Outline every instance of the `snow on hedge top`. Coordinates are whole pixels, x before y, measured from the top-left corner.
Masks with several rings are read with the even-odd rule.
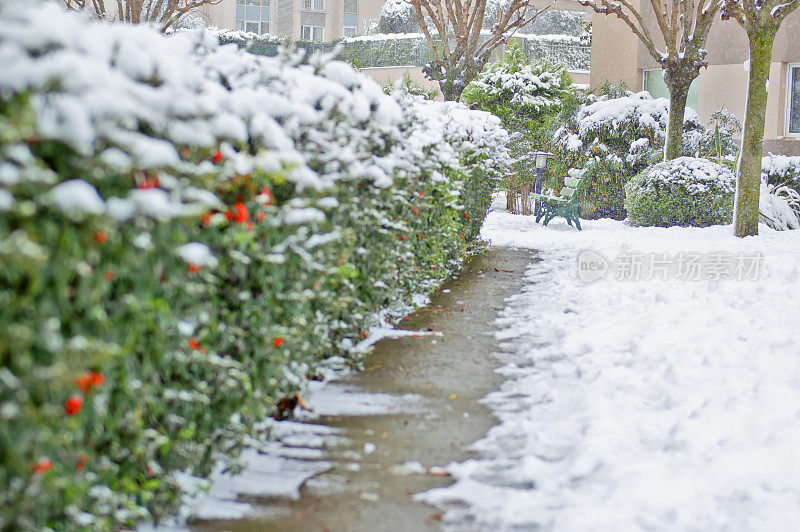
[[[553,70],[546,70],[542,64],[518,66],[502,62],[493,64],[473,81],[470,89],[480,91],[482,99],[490,99],[502,97],[515,106],[531,108],[537,112],[561,105],[562,99],[568,92],[566,88],[562,86],[562,71],[557,68]]]
[[[685,188],[690,195],[704,195],[710,192],[725,193],[733,193],[735,189],[735,179],[732,173],[725,167],[706,159],[690,157],[681,157],[654,165],[647,173],[644,186],[655,188],[662,186],[679,186]]]
[[[791,156],[775,155],[771,153],[762,159],[762,177],[770,176],[770,182],[778,180],[794,184],[800,181],[800,156]]]
[[[654,131],[659,136],[664,136],[668,125],[669,101],[665,98],[653,98],[646,90],[638,93],[629,93],[623,97],[610,99],[603,95],[595,102],[581,108],[577,115],[577,120],[579,136],[584,139],[588,136],[594,136],[601,130],[609,131],[624,130],[623,126]],[[684,122],[697,121],[697,114],[692,108],[686,108]]]
[[[408,130],[419,126],[420,114],[446,113],[457,104],[435,107],[415,101],[404,111],[398,100],[383,93],[379,85],[346,64],[318,55],[302,66],[298,55],[271,58],[249,54],[234,45],[219,45],[219,34],[198,28],[165,36],[146,26],[97,23],[46,2],[0,4],[0,89],[9,95],[28,92],[36,118],[37,137],[63,142],[85,156],[124,172],[130,170],[167,170],[174,174],[204,173],[202,168],[189,169],[179,152],[182,147],[214,150],[221,145],[239,173],[251,172],[255,164],[270,172],[282,168],[299,187],[323,187],[341,178],[369,178],[380,186],[389,186],[395,173],[408,168],[411,154],[428,152],[424,160],[446,165],[452,162],[452,147],[441,148],[434,143],[437,136],[410,135]],[[472,113],[459,130],[449,129],[449,139],[474,144],[473,133],[486,126],[496,130],[496,138],[483,135],[479,144],[486,152],[502,148],[502,129],[481,113]],[[12,168],[3,168],[4,182],[19,178]],[[388,156],[380,144],[396,144]],[[252,148],[259,152],[255,158],[246,153]],[[411,137],[424,144],[408,143]]]

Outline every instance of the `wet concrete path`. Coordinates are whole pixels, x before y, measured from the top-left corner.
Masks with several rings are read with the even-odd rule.
[[[495,316],[505,305],[503,299],[520,291],[527,266],[536,260],[532,251],[490,247],[486,252],[468,259],[461,272],[432,297],[431,304],[400,324],[404,330],[440,330],[442,335],[381,340],[364,360],[366,371],[350,375],[335,384],[362,392],[422,397],[409,410],[396,412],[388,406],[385,413],[366,415],[322,415],[312,422],[336,429],[338,444],[323,445],[322,458],[331,468],[304,483],[297,501],[282,499],[250,499],[260,510],[257,517],[235,521],[213,521],[195,524],[190,528],[195,532],[306,531],[402,531],[435,530],[439,528],[438,509],[413,500],[413,493],[450,484],[450,477],[419,473],[402,474],[397,465],[417,460],[425,469],[467,459],[473,454],[464,448],[485,434],[496,422],[489,409],[478,401],[488,393],[497,389],[503,379],[493,371],[500,365],[493,355],[499,350],[493,337]]]

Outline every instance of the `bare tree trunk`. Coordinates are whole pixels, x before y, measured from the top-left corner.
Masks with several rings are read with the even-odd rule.
[[[690,85],[675,84],[669,87],[670,98],[669,117],[669,121],[664,151],[664,160],[667,161],[681,156],[685,110],[688,93]]]
[[[734,234],[739,237],[758,235],[758,216],[762,153],[767,101],[767,89],[773,44],[777,28],[762,28],[749,36],[750,60],[749,80],[740,157],[738,165],[734,213]]]

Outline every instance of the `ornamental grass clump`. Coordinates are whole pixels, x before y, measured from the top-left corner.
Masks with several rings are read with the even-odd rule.
[[[682,157],[657,164],[641,172],[628,182],[625,187],[625,206],[630,224],[640,226],[695,226],[700,227],[731,223],[735,179],[732,173],[726,167],[705,159],[686,157]]]
[[[487,210],[490,194],[510,164],[506,134],[495,117],[460,106],[384,94],[379,86],[348,66],[316,55],[306,63],[290,52],[279,58],[256,57],[233,45],[220,46],[214,34],[193,30],[166,37],[147,27],[93,23],[47,2],[0,3],[0,288],[0,530],[117,530],[173,514],[182,494],[175,473],[204,477],[218,464],[236,468],[235,456],[252,432],[251,427],[275,414],[280,397],[293,397],[332,355],[360,364],[362,334],[381,316],[390,321],[409,308],[416,294],[429,292],[459,265]]]

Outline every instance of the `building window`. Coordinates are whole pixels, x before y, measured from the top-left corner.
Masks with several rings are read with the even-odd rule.
[[[312,11],[324,11],[325,9],[324,0],[301,0],[301,6],[303,10]]]
[[[311,26],[301,25],[301,39],[308,41],[323,41],[323,28],[318,26]]]
[[[252,32],[258,34],[267,34],[269,31],[269,0],[236,0],[236,30]]]
[[[665,98],[669,99],[669,91],[663,77],[663,71],[660,69],[645,70],[643,74],[643,89],[649,92],[655,98]],[[690,86],[687,97],[686,106],[691,108],[697,111],[698,105],[698,79],[696,78]]]
[[[358,18],[356,13],[344,13],[343,18],[343,35],[346,37],[351,37],[357,35],[357,25],[358,23],[357,18]]]
[[[788,135],[800,135],[800,64],[790,64],[788,71],[787,94],[786,131]]]

